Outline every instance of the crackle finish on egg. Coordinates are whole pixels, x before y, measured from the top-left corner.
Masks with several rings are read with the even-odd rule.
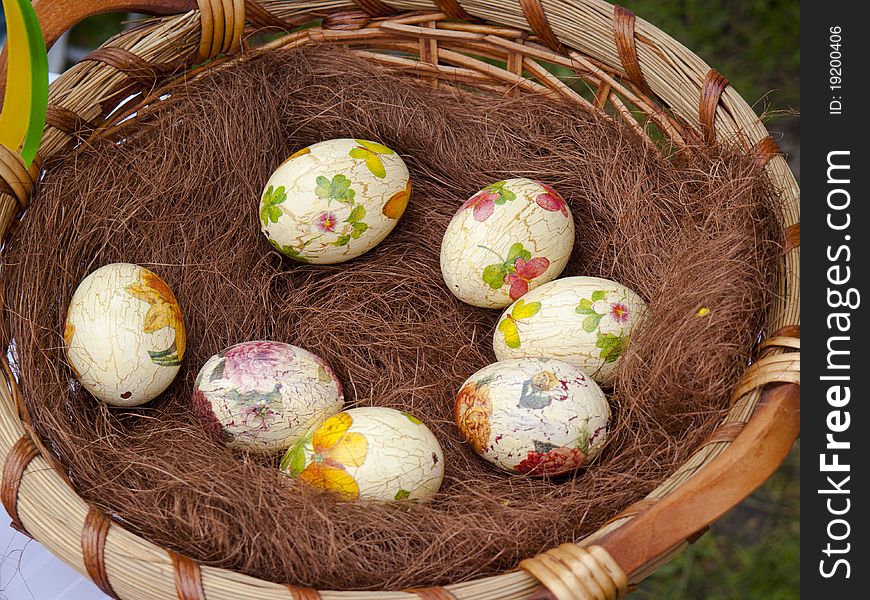
[[[493,349],[499,361],[524,357],[548,357],[562,360],[578,367],[603,386],[612,383],[619,360],[627,350],[631,333],[646,313],[646,304],[640,296],[622,284],[603,278],[578,276],[559,279],[537,288],[507,308],[500,319],[493,336]]]
[[[193,399],[194,411],[207,429],[233,447],[268,453],[284,450],[293,444],[314,425],[341,410],[343,403],[342,387],[329,365],[318,356],[302,348],[275,341],[248,341],[230,347],[213,356],[204,364],[195,381]]]
[[[358,257],[382,241],[395,226],[406,208],[412,190],[408,170],[402,158],[391,149],[379,143],[357,139],[333,139],[314,144],[296,152],[277,168],[266,184],[259,206],[261,228],[272,246],[285,255],[299,261],[320,264],[335,264]]]
[[[112,263],[99,268],[82,280],[70,300],[63,333],[67,361],[76,377],[93,396],[106,403],[119,406],[136,406],[153,399],[168,387],[178,372],[185,351],[186,337],[181,310],[171,290],[159,276],[144,267],[127,263]]]
[[[599,387],[578,368],[558,360],[533,358],[498,362],[485,367],[466,380],[455,399],[455,417],[458,428],[474,451],[499,468],[514,473],[536,476],[552,476],[564,474],[586,465],[597,456],[606,440],[610,409],[605,396]]]
[[[315,428],[286,453],[281,463],[282,470],[289,475],[316,487],[331,491],[344,500],[364,499],[382,501],[409,500],[427,502],[439,491],[444,473],[444,457],[439,443],[427,426],[411,414],[385,407],[360,407],[336,414]]]
[[[568,262],[574,244],[574,223],[566,202],[551,186],[524,178],[517,178],[494,183],[481,190],[464,203],[448,225],[442,240],[440,259],[441,271],[448,289],[462,301],[475,306],[501,309],[531,290],[558,277]]]

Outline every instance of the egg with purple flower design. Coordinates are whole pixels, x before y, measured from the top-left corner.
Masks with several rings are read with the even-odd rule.
[[[248,341],[230,347],[213,356],[204,364],[195,381],[193,400],[194,412],[208,431],[231,446],[267,453],[282,451],[292,445],[314,425],[341,410],[343,403],[342,386],[328,364],[318,356],[302,348],[275,341]]]
[[[267,183],[260,200],[259,215],[262,231],[275,249],[294,260],[319,264],[335,264],[357,257],[381,242],[395,226],[408,204],[411,188],[408,169],[399,154],[383,144],[362,139],[335,139],[319,142],[295,152],[274,171]]]
[[[441,247],[440,262],[443,278],[449,290],[462,301],[475,306],[497,308],[506,306],[536,287],[556,278],[566,266],[574,244],[574,222],[566,202],[551,186],[525,178],[517,178],[494,183],[477,192],[461,206],[445,231]]]
[[[493,336],[493,348],[498,361],[528,357],[547,357],[561,360],[580,368],[600,384],[612,384],[619,361],[628,349],[631,335],[643,318],[647,304],[638,294],[620,283],[603,278],[578,276],[559,279],[541,286],[525,295],[506,309],[499,321]]]

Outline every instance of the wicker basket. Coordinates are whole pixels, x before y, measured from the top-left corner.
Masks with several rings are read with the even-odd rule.
[[[626,10],[595,0],[400,1],[360,0],[70,0],[35,1],[49,44],[80,19],[99,12],[130,10],[167,15],[120,34],[83,59],[51,86],[46,132],[38,155],[43,159],[67,150],[70,144],[102,128],[109,128],[142,106],[157,101],[164,88],[228,61],[246,47],[246,34],[262,31],[291,31],[266,46],[290,48],[313,42],[342,43],[361,57],[440,86],[460,86],[498,94],[542,94],[561,101],[603,109],[652,140],[668,139],[676,145],[714,141],[718,135],[736,139],[764,166],[783,199],[787,246],[780,265],[777,298],[755,360],[732,393],[732,409],[717,429],[680,469],[645,499],[628,508],[589,538],[523,561],[519,570],[494,577],[441,587],[392,592],[328,592],[280,585],[197,563],[129,533],[79,497],[31,433],[15,379],[6,358],[10,340],[7,326],[0,325],[5,385],[0,386],[0,458],[2,462],[2,500],[15,525],[87,576],[110,596],[127,599],[177,598],[187,600],[412,598],[485,600],[499,598],[605,599],[619,597],[706,530],[707,526],[759,486],[782,461],[799,432],[799,207],[797,182],[759,118],[724,78],[679,43]],[[20,157],[0,146],[0,233],[4,244],[13,233],[38,176],[38,165],[25,170]],[[552,74],[546,63],[568,68],[596,91],[592,100],[585,98]],[[507,66],[503,69],[472,56],[494,58]],[[298,30],[300,25],[322,18],[322,25]],[[133,94],[133,99],[118,111],[115,107]]]

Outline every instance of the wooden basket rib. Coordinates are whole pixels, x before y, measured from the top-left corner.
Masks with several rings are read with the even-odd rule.
[[[528,564],[562,598],[612,598],[626,591],[618,563],[622,532],[643,529],[646,536],[656,533],[645,522],[682,499],[681,494],[705,481],[719,481],[753,442],[771,441],[756,470],[764,477],[776,467],[798,431],[797,398],[799,391],[799,189],[790,169],[758,117],[727,81],[682,45],[632,13],[598,0],[395,1],[365,0],[195,0],[201,9],[152,20],[118,35],[61,76],[51,87],[48,126],[38,154],[41,160],[58,155],[89,135],[118,135],[132,114],[145,115],[173,87],[238,58],[216,55],[247,46],[243,36],[267,30],[291,31],[262,47],[288,49],[317,41],[345,45],[362,57],[440,87],[460,87],[507,95],[534,93],[606,111],[651,139],[657,136],[676,146],[717,138],[735,140],[758,158],[781,194],[788,245],[781,264],[776,297],[758,357],[734,390],[731,410],[712,436],[663,484],[579,544],[615,549],[613,559],[600,547],[584,552],[575,546],[551,551]],[[5,359],[10,339],[4,323],[0,323],[4,385],[0,385],[0,455],[3,459],[3,502],[22,528],[109,593],[123,599],[179,598],[183,600],[278,600],[403,598],[481,600],[552,596],[525,570],[444,587],[400,592],[321,592],[276,584],[226,570],[201,566],[128,532],[85,503],[52,466],[20,413],[17,383]],[[708,502],[670,547],[635,551],[623,562],[634,584],[671,558],[693,536],[753,489],[731,483],[722,499]],[[5,152],[0,159],[0,240],[12,235],[36,180],[36,169],[25,170],[16,154]],[[572,577],[603,580],[605,572],[616,584],[609,592],[567,593]],[[194,7],[193,0],[143,0],[139,10],[163,13]],[[588,95],[551,73],[551,65],[569,69],[588,86]],[[293,27],[323,17],[322,25],[294,32]],[[779,434],[771,433],[774,418],[784,423]],[[480,57],[502,61],[495,66]],[[215,59],[196,67],[207,56]]]

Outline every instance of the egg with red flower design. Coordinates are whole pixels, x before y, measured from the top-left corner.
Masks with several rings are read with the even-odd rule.
[[[607,438],[610,409],[605,396],[597,384],[577,367],[554,359],[528,358],[494,363],[482,369],[466,380],[455,398],[454,414],[457,426],[472,450],[494,465],[509,472],[534,476],[557,476],[573,471],[586,465],[599,454]]]
[[[342,386],[328,364],[318,356],[302,348],[275,341],[248,341],[230,347],[211,357],[202,367],[195,381],[193,397],[193,411],[209,433],[233,447],[268,453],[284,450],[296,442],[309,428],[341,410],[343,403]]]
[[[493,338],[493,348],[498,361],[526,357],[547,357],[562,360],[580,368],[601,385],[612,383],[619,362],[628,350],[631,336],[646,312],[646,303],[637,293],[620,283],[602,278],[577,276],[559,279],[534,289],[506,309],[496,327]]]
[[[441,247],[440,262],[443,278],[449,290],[462,301],[475,306],[497,308],[506,306],[536,287],[557,278],[568,262],[574,244],[574,224],[568,205],[558,192],[548,185],[525,178],[517,178],[494,183],[477,192],[461,206],[445,231]]]

